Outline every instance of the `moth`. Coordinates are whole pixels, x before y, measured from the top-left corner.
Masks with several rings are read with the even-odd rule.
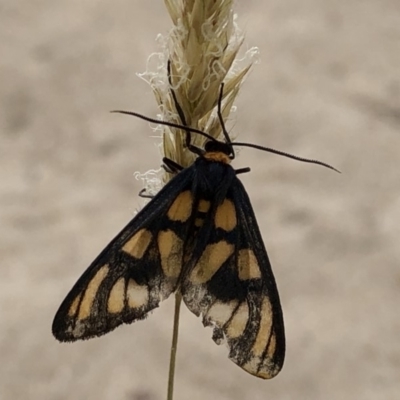
[[[170,160],[164,160],[166,166],[177,173],[122,230],[100,254],[76,283],[61,305],[55,317],[52,328],[53,334],[59,341],[66,342],[87,339],[105,334],[124,323],[128,324],[144,318],[175,291],[180,291],[184,302],[190,311],[201,317],[204,325],[213,327],[213,340],[218,344],[227,343],[231,360],[250,374],[266,379],[274,377],[282,368],[285,354],[284,324],[279,296],[271,266],[248,194],[237,175],[249,171],[248,167],[236,171],[230,164],[234,156],[233,146],[239,144],[231,142],[223,124],[221,112],[222,86],[218,110],[226,142],[219,141],[202,131],[166,122],[164,124],[185,129],[187,133],[187,147],[199,156],[191,166],[182,168]],[[195,148],[190,142],[190,131],[209,138],[203,149]],[[304,159],[259,146],[239,143],[306,161],[326,165],[318,161]],[[135,113],[123,112],[154,122],[159,122]]]

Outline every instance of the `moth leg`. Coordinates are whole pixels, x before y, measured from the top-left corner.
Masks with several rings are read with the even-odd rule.
[[[163,160],[163,164],[161,167],[168,173],[175,175],[184,169],[184,167],[172,160],[164,156]],[[154,195],[151,195],[146,193],[146,189],[144,188],[139,192],[138,196],[142,198],[154,199]]]
[[[162,167],[166,172],[171,174],[175,174],[183,170],[184,168],[184,167],[172,160],[166,157],[164,157],[162,161],[163,161],[163,163]]]
[[[244,173],[247,173],[251,171],[252,170],[248,167],[246,167],[244,168],[236,169],[235,171],[236,175]]]
[[[154,197],[154,195],[151,195],[146,193],[146,189],[145,188],[141,190],[140,191],[138,194],[139,197],[144,198],[153,199]]]

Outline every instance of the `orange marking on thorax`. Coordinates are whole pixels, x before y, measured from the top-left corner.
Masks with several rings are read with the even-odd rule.
[[[210,161],[221,162],[226,164],[230,164],[231,160],[229,157],[229,156],[222,152],[208,152],[203,155],[204,158]]]

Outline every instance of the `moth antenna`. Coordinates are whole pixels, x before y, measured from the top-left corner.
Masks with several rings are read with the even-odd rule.
[[[298,161],[322,166],[335,171],[341,173],[338,169],[326,163],[317,160],[305,158],[271,148],[259,145],[249,143],[237,142],[232,142],[226,129],[222,114],[222,106],[224,83],[222,82],[219,94],[217,111],[218,117],[226,143],[231,149],[232,154],[231,159],[235,159],[235,153],[233,147],[236,146],[249,147],[279,155]],[[190,127],[186,125],[178,124],[166,121],[162,121],[134,112],[119,110],[115,110],[111,113],[117,113],[134,116],[149,122],[163,125],[179,129],[186,131],[186,143],[189,149],[191,146],[190,141],[190,132],[197,133],[210,140],[218,143],[218,140],[205,132],[195,128]],[[175,93],[171,88],[171,93],[179,116],[183,123],[186,123],[185,117],[183,112],[176,97]],[[170,65],[170,60],[168,63],[168,78],[171,86]]]
[[[188,129],[188,124],[183,110],[178,101],[175,91],[173,87],[171,71],[171,62],[169,58],[167,65],[167,70],[169,85],[169,90],[171,94],[174,105],[182,124],[186,127],[185,131],[186,133],[185,138],[185,142],[187,149],[196,155],[201,156],[204,154],[204,150],[196,146],[191,143],[191,138],[190,129]]]
[[[179,117],[181,121],[183,126],[187,127],[187,122],[183,111],[177,99],[176,94],[173,88],[171,72],[171,62],[169,58],[167,65],[167,70],[168,80],[170,88],[170,92],[173,99],[174,104]],[[189,138],[190,136],[190,132],[186,132],[189,134]]]
[[[213,137],[205,132],[202,131],[198,129],[187,126],[182,125],[180,124],[176,124],[171,122],[154,119],[135,112],[120,110],[114,110],[109,112],[114,113],[118,113],[137,117],[146,121],[153,123],[167,126],[171,127],[188,131],[199,134],[210,140],[215,141],[213,142],[218,142],[218,140]]]
[[[230,146],[240,146],[253,148],[264,151],[279,155],[299,161],[318,165],[328,168],[335,171],[339,173],[341,173],[341,171],[326,163],[317,160],[305,158],[293,155],[292,154],[277,150],[271,148],[258,145],[249,143],[236,142],[232,142]]]
[[[228,133],[223,119],[222,110],[223,91],[224,89],[224,82],[221,83],[221,84],[218,101],[217,113],[224,137],[227,145],[229,145],[231,149],[231,159],[235,159],[235,152],[232,146],[232,142]]]

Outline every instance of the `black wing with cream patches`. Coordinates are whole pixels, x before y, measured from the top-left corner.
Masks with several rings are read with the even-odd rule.
[[[193,178],[193,168],[187,168],[170,181],[132,221],[125,227],[88,268],[72,289],[60,307],[55,317],[52,328],[54,336],[61,341],[73,341],[103,335],[123,323],[129,323],[145,318],[147,313],[158,306],[160,301],[168,297],[176,288],[182,266],[183,244],[188,232],[189,226],[187,222],[191,215],[193,200],[191,185]]]
[[[248,195],[240,181],[236,177],[222,198],[216,198],[199,231],[198,240],[188,263],[188,269],[183,278],[182,287],[183,299],[190,310],[197,315],[203,315],[203,325],[214,327],[213,338],[218,345],[226,340],[229,348],[229,358],[249,373],[265,379],[274,377],[282,368],[285,351],[285,342],[283,320],[278,292],[269,261]]]

